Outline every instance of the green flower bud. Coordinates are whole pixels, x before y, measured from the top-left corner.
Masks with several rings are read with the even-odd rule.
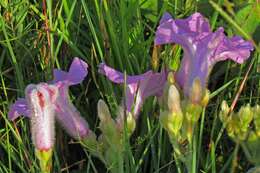
[[[127,126],[128,134],[131,135],[134,131],[136,126],[136,122],[134,117],[133,116],[130,112],[128,112],[127,119]]]
[[[230,120],[227,122],[225,123],[227,123],[226,128],[226,130],[229,136],[232,138],[236,137],[237,132],[237,128],[239,125],[239,120],[236,115],[237,114],[233,114],[233,112],[230,116]]]
[[[233,113],[229,116],[231,116],[228,122],[227,123],[226,129],[229,136],[235,140],[239,140],[242,141],[246,139],[248,135],[248,131],[247,128],[244,128],[242,127],[243,125],[240,118],[238,113]]]
[[[125,121],[124,123],[125,119],[124,119],[126,116],[126,126],[128,135],[130,135],[134,132],[136,125],[136,121],[132,113],[127,111],[123,111],[125,110],[121,107],[123,106],[118,106],[116,122],[118,131],[122,134],[124,131],[125,125],[124,127]],[[124,115],[125,114],[127,115]]]
[[[187,103],[184,107],[185,107],[185,117],[187,120],[188,121],[194,123],[198,122],[199,119],[202,111],[202,106],[195,104],[191,103]]]
[[[98,105],[98,116],[100,120],[100,122],[99,126],[102,131],[103,136],[104,134],[105,139],[109,140],[112,143],[117,143],[118,141],[119,132],[116,125],[115,121],[112,118],[107,105],[106,104],[103,100],[99,100]]]
[[[242,130],[245,134],[249,129],[249,126],[251,122],[253,119],[253,112],[251,111],[251,107],[248,105],[241,107],[238,113],[238,116],[240,120],[240,126],[241,132]]]
[[[100,120],[100,121],[104,122],[109,121],[111,121],[112,118],[111,117],[110,111],[109,111],[108,107],[104,101],[100,99],[98,102],[98,116]]]
[[[160,118],[160,122],[162,125],[168,132],[170,136],[178,136],[181,128],[182,127],[183,117],[182,113],[180,112],[181,113],[172,112],[172,113],[168,111],[163,111],[162,113],[161,111]]]
[[[226,116],[228,116],[229,108],[229,107],[226,101],[224,101],[226,100],[222,101],[221,108],[219,115],[220,120],[224,123],[225,122],[226,122],[228,117]]]

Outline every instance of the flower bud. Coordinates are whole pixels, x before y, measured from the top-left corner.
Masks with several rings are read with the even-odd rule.
[[[129,135],[131,135],[134,131],[136,126],[136,122],[134,117],[129,111],[127,114],[127,130]]]
[[[125,127],[124,126],[125,121],[124,117],[126,117],[126,126],[128,135],[131,135],[135,129],[136,125],[136,121],[132,113],[127,111],[122,108],[122,106],[118,106],[116,122],[117,126],[117,128],[120,132],[121,133],[123,132]]]
[[[185,107],[185,118],[189,121],[193,123],[199,122],[197,121],[199,120],[202,110],[202,106],[196,104],[190,103],[186,103],[184,107]]]
[[[180,97],[179,93],[177,89],[174,85],[170,85],[168,92],[168,108],[171,113],[182,113],[181,107],[180,104]]]
[[[111,117],[110,111],[109,110],[106,104],[103,100],[100,99],[98,102],[98,116],[100,120],[101,121],[103,122],[110,121]]]
[[[219,117],[222,122],[226,122],[227,120],[227,116],[229,111],[229,107],[226,101],[224,101],[226,100],[222,101],[221,108],[219,115]]]
[[[119,132],[116,125],[115,121],[112,118],[109,110],[106,104],[103,100],[99,100],[98,103],[98,116],[100,120],[100,122],[99,126],[102,131],[102,133],[107,140],[110,140],[111,143],[117,143]]]
[[[210,97],[210,91],[207,89],[205,89],[204,95],[202,99],[201,104],[203,107],[206,107],[209,101]]]
[[[246,105],[246,106],[241,107],[238,113],[238,116],[240,120],[241,125],[240,123],[241,132],[242,131],[246,133],[249,129],[249,126],[251,122],[253,119],[253,111],[252,113],[250,105]]]
[[[26,98],[30,111],[32,140],[35,147],[36,156],[39,160],[42,173],[43,172],[49,173],[51,169],[52,165],[52,150],[54,143],[55,134],[54,123],[55,110],[54,103],[57,97],[58,90],[56,86],[43,83],[36,85],[31,84],[27,86],[25,92]]]
[[[169,72],[168,77],[167,75],[167,80],[169,84],[174,84],[175,83],[174,74],[173,72]]]
[[[160,115],[160,122],[162,125],[168,132],[170,136],[175,136],[175,137],[179,135],[181,127],[182,127],[183,117],[183,115],[180,111],[179,113],[175,112],[163,111]]]
[[[31,115],[31,126],[32,140],[37,150],[42,151],[47,151],[51,150],[54,144],[55,133],[54,124],[54,117],[55,113],[53,103],[56,100],[57,96],[57,89],[55,86],[51,85],[44,84],[42,83],[43,84],[34,85],[32,84],[27,86],[26,91],[26,100],[27,100]]]
[[[236,137],[238,133],[238,128],[237,128],[239,125],[239,120],[237,116],[235,115],[237,114],[233,114],[229,115],[231,116],[228,122],[227,123],[226,129],[229,136],[232,138]]]

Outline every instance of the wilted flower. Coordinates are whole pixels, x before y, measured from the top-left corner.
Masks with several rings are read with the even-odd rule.
[[[167,71],[163,69],[160,73],[156,73],[150,70],[145,73],[140,75],[130,76],[126,76],[126,81],[125,80],[124,74],[110,67],[103,63],[102,62],[99,66],[99,72],[104,75],[110,80],[115,83],[122,84],[126,82],[126,94],[125,100],[124,100],[126,104],[126,110],[131,113],[131,111],[136,119],[137,117],[140,112],[141,107],[144,102],[145,99],[150,96],[161,96],[163,93],[163,89],[167,79]]]
[[[184,91],[185,96],[190,97],[190,89],[191,89],[195,79],[199,79],[202,88],[206,88],[207,82],[208,77],[213,66],[219,61],[230,59],[238,63],[242,63],[250,57],[250,51],[254,50],[251,43],[242,39],[241,37],[237,36],[230,38],[226,37],[224,33],[224,29],[222,27],[218,28],[216,32],[212,32],[209,24],[207,20],[199,13],[195,13],[189,17],[185,19],[172,19],[171,14],[165,13],[161,20],[156,32],[155,44],[160,45],[170,43],[175,43],[179,44],[183,47],[184,53],[180,68],[176,73],[176,80],[180,86]]]
[[[17,117],[12,116],[13,113],[17,116],[15,109],[15,105],[21,106],[22,104],[26,104],[27,110],[24,110],[30,113],[28,114],[23,114],[31,118],[31,124],[32,140],[34,144],[37,149],[43,151],[47,151],[53,147],[54,141],[54,124],[55,112],[53,104],[56,100],[58,93],[57,88],[53,85],[49,85],[45,83],[41,83],[36,85],[32,84],[27,86],[25,91],[26,95],[26,99],[19,99],[16,104],[12,106],[11,110],[9,113],[9,118],[13,120]]]
[[[31,118],[31,127],[32,139],[35,146],[37,150],[48,150],[52,148],[54,141],[54,116],[58,121],[72,137],[77,139],[81,139],[87,136],[89,132],[88,125],[86,121],[80,116],[80,114],[70,101],[68,94],[68,86],[80,83],[84,79],[87,74],[87,64],[83,61],[78,58],[74,58],[74,59],[68,73],[60,70],[54,70],[54,80],[50,83],[52,84],[42,83],[35,85],[31,84],[26,87],[25,95],[25,99],[19,98],[11,107],[9,113],[9,119],[14,120],[21,115]]]

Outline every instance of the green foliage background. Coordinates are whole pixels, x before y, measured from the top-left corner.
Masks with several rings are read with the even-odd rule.
[[[26,85],[52,79],[52,68],[58,68],[67,69],[73,57],[77,56],[85,60],[89,65],[89,75],[82,84],[71,88],[71,94],[73,102],[96,133],[100,132],[97,126],[96,106],[98,99],[102,98],[108,103],[111,110],[115,116],[117,104],[121,101],[123,88],[113,84],[97,73],[97,65],[102,61],[119,70],[128,74],[140,74],[152,68],[155,70],[159,68],[162,61],[167,61],[170,68],[177,69],[182,53],[180,48],[172,49],[169,45],[160,55],[161,59],[157,62],[152,57],[154,34],[160,18],[165,11],[169,12],[176,18],[184,18],[196,11],[201,13],[208,18],[213,30],[220,26],[224,26],[226,34],[230,36],[238,34],[247,39],[254,41],[256,50],[245,64],[237,65],[232,62],[226,62],[220,63],[213,69],[209,83],[209,87],[211,91],[211,100],[205,112],[205,119],[201,120],[202,147],[198,157],[198,172],[244,172],[252,166],[245,158],[238,144],[233,143],[227,136],[221,127],[222,125],[218,119],[219,106],[223,99],[231,103],[236,94],[250,63],[253,63],[248,79],[244,87],[235,109],[241,105],[248,103],[252,105],[259,103],[259,75],[260,5],[258,0],[221,0],[215,1],[195,0],[69,0],[44,0],[40,1],[30,0],[0,0],[0,172],[6,173],[13,172],[18,173],[39,172],[30,135],[29,124],[25,117],[11,123],[7,118],[9,106],[19,97],[23,97]],[[144,105],[137,127],[131,141],[131,146],[126,153],[128,160],[125,172],[176,172],[171,146],[167,135],[158,122],[158,109],[155,98],[150,98]],[[80,145],[65,134],[61,128],[56,126],[56,143],[54,159],[53,172],[108,172],[102,163],[83,150]]]

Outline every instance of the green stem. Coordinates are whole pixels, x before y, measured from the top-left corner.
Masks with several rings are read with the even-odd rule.
[[[175,152],[174,153],[174,158],[176,165],[178,173],[182,173],[181,169],[181,165],[180,161],[177,156]]]
[[[194,134],[193,138],[192,142],[193,140],[192,145],[192,166],[191,164],[192,168],[192,173],[196,173],[196,167],[197,163],[196,165],[197,159],[197,149],[196,151],[197,145],[197,134],[196,136],[197,132],[196,134],[197,129],[195,132],[195,136]]]
[[[198,158],[199,158],[201,157],[199,157],[201,154],[201,148],[203,135],[203,131],[205,119],[205,108],[204,106],[202,113],[202,115],[200,123],[199,135],[198,144]],[[200,160],[198,159],[197,166],[199,165]]]

